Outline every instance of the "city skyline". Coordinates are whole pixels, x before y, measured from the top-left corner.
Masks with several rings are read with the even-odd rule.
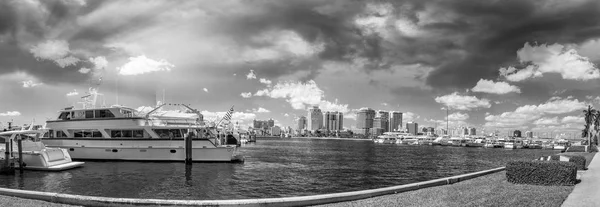
[[[223,116],[230,106],[235,105],[233,120],[250,127],[254,119],[273,119],[280,126],[294,126],[297,116],[316,104],[324,111],[337,111],[343,113],[345,128],[357,127],[356,114],[362,107],[403,112],[403,122],[413,121],[425,126],[445,125],[447,106],[450,127],[469,126],[489,130],[519,129],[525,131],[579,132],[583,123],[582,111],[588,104],[600,108],[600,73],[596,65],[600,62],[600,22],[586,20],[597,19],[599,1],[560,2],[520,1],[502,2],[481,2],[467,7],[463,1],[347,2],[342,1],[254,2],[228,1],[223,2],[119,1],[33,1],[0,1],[0,12],[5,15],[0,21],[0,93],[4,94],[0,106],[0,121],[3,125],[12,120],[17,124],[29,124],[34,118],[37,125],[57,117],[57,110],[76,104],[91,86],[97,88],[102,95],[97,104],[120,104],[137,109],[151,108],[159,100],[171,103],[183,103],[200,110],[208,121]],[[557,16],[563,17],[551,24],[546,21]]]

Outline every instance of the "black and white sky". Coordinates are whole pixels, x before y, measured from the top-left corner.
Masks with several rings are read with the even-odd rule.
[[[600,72],[597,66],[600,61],[600,0],[455,0],[433,1],[416,0],[396,1],[313,0],[291,1],[241,0],[201,1],[133,0],[124,1],[82,0],[0,0],[0,124],[12,120],[18,123],[40,122],[55,118],[57,110],[77,103],[90,87],[97,87],[104,96],[99,101],[111,105],[116,103],[134,108],[155,105],[164,95],[166,102],[191,104],[210,120],[235,105],[234,119],[242,124],[249,124],[254,119],[275,119],[280,126],[293,126],[297,116],[306,115],[306,108],[316,105],[326,111],[339,111],[345,113],[345,128],[353,128],[356,110],[365,107],[381,110],[404,112],[404,121],[416,121],[422,126],[445,125],[446,113],[442,108],[450,106],[450,127],[469,126],[487,130],[580,131],[583,121],[581,112],[588,104],[600,106]]]

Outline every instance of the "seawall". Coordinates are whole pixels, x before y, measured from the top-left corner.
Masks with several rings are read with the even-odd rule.
[[[4,188],[0,188],[1,195],[48,201],[58,203],[89,206],[305,206],[357,200],[389,194],[393,194],[431,187],[451,184],[481,176],[505,170],[505,166],[493,169],[421,182],[382,188],[339,193],[305,196],[277,198],[246,199],[228,200],[174,200],[152,199],[118,198],[76,195],[68,194],[21,190]]]

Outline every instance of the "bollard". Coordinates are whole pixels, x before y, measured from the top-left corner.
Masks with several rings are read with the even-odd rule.
[[[187,136],[185,140],[185,161],[186,165],[191,165],[192,163],[192,136]]]
[[[19,163],[19,167],[20,173],[23,173],[23,164],[22,155],[23,157],[22,148],[22,139],[19,138],[17,141],[18,152],[19,158],[18,157]]]

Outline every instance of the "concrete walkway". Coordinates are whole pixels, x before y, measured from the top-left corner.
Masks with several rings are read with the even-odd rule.
[[[577,184],[572,192],[563,203],[561,207],[584,207],[588,206],[592,207],[596,207],[600,206],[600,153],[596,153],[594,157],[588,167],[588,170],[582,175],[581,179],[581,183]]]

